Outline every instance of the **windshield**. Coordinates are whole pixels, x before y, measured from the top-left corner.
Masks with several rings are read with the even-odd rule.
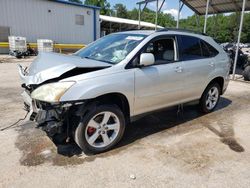
[[[87,58],[100,61],[106,62],[112,64],[116,64],[122,61],[146,36],[147,35],[137,34],[112,34],[104,37],[91,44],[85,48],[82,49],[74,54],[83,58]]]

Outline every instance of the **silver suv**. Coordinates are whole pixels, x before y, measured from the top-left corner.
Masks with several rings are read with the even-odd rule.
[[[202,112],[207,113],[215,109],[220,97],[226,90],[229,80],[229,58],[220,45],[208,36],[187,31],[165,29],[158,31],[133,31],[111,34],[96,41],[72,55],[64,55],[53,53],[41,53],[29,67],[24,69],[19,65],[19,71],[25,90],[23,94],[25,106],[30,115],[30,120],[37,121],[37,126],[46,131],[48,135],[56,141],[64,142],[70,139],[74,140],[85,153],[99,153],[110,149],[122,138],[126,125],[146,113],[195,100],[199,101]]]

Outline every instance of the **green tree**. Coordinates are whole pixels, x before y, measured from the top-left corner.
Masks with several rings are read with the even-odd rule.
[[[124,4],[119,3],[117,4],[116,5],[115,3],[114,8],[116,12],[116,16],[120,18],[128,18],[128,14],[126,6],[122,5]]]
[[[110,10],[110,3],[107,2],[107,0],[85,0],[84,4],[87,5],[91,5],[101,7],[100,14],[103,15],[110,15],[111,11]]]
[[[229,15],[219,14],[213,16],[209,16],[207,22],[207,34],[213,37],[217,41],[222,43],[225,42],[236,42],[238,34],[240,15],[240,13],[234,13]],[[205,18],[204,16],[197,16],[193,15],[180,20],[180,28],[188,29],[202,32],[203,30]],[[114,8],[116,11],[117,17],[126,18],[136,20],[138,20],[138,9],[135,8],[131,10],[127,10],[126,6],[119,3],[114,6]],[[111,15],[109,14],[115,15],[114,10],[110,10],[110,4],[105,0],[85,0],[85,4],[89,5],[93,5],[101,7],[101,14],[104,15]],[[165,14],[161,11],[158,15],[158,25],[165,27],[176,27],[176,22],[173,16],[169,14]],[[244,18],[243,27],[241,37],[241,42],[246,43],[246,42],[250,43],[250,13],[245,13]],[[145,8],[141,14],[141,20],[146,22],[155,23],[155,11]],[[75,1],[81,1],[77,0]]]
[[[161,11],[158,15],[158,25],[165,27],[174,27],[176,22],[175,23],[174,17],[169,14],[165,14],[162,12]],[[152,23],[155,23],[155,11],[153,11],[147,8],[145,8],[141,13],[141,20],[144,21]],[[133,10],[129,11],[128,12],[128,17],[131,19],[137,20],[138,18],[138,9],[134,8]]]
[[[130,11],[128,11],[128,18],[130,19],[137,20],[138,18],[138,9],[135,8]]]
[[[176,25],[176,21],[175,21],[173,16],[170,14],[165,14],[161,12],[160,12],[158,16],[158,25],[165,27],[175,27]]]
[[[67,0],[70,2],[82,4],[83,2],[80,0]]]
[[[218,15],[208,17],[207,24],[207,33],[208,35],[213,37],[216,41],[221,43],[226,42],[235,42],[237,41],[238,33],[240,18],[240,14],[238,13],[234,13],[229,15],[220,14],[216,14]],[[205,20],[204,16],[200,16],[199,18],[200,26],[197,25],[196,16],[194,15],[182,20],[181,18],[180,23],[180,28],[203,31],[204,21]],[[245,13],[244,18],[243,27],[241,37],[241,42],[246,43],[246,42],[250,42],[250,13]]]

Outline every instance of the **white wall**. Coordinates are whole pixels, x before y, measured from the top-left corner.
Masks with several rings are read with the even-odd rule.
[[[37,38],[44,39],[50,39],[58,43],[82,43],[87,44],[93,41],[94,37],[94,22],[93,9],[81,7],[44,0],[0,0],[0,26],[9,26],[11,35],[23,36],[26,37],[28,42],[36,42]],[[98,39],[100,35],[99,10],[96,10],[96,36]],[[75,25],[75,15],[77,14],[84,15],[84,25]],[[89,10],[90,15],[86,14]]]

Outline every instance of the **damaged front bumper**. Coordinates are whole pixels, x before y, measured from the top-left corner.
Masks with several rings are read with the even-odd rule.
[[[62,120],[59,115],[61,114],[59,110],[58,112],[59,107],[55,107],[47,108],[47,109],[41,106],[41,104],[38,104],[38,101],[32,100],[32,99],[29,92],[25,90],[21,95],[22,95],[24,102],[24,109],[29,112],[28,116],[30,121],[32,121],[36,122],[38,127],[40,127],[45,131],[51,136],[59,132],[60,132],[60,127],[62,127]]]
[[[36,122],[37,126],[43,130],[51,137],[58,134],[67,132],[67,136],[70,131],[69,125],[69,119],[72,120],[72,117],[75,121],[75,113],[79,107],[85,101],[54,102],[56,103],[45,102],[37,100],[31,98],[31,94],[40,84],[34,84],[30,76],[28,76],[26,68],[23,68],[20,64],[19,69],[19,74],[22,81],[22,86],[24,89],[23,93],[21,94],[24,102],[24,108],[28,113],[29,120]],[[70,125],[72,127],[72,121]]]
[[[57,134],[64,133],[68,130],[69,130],[68,126],[69,118],[71,118],[76,114],[74,113],[79,106],[80,105],[84,104],[84,101],[65,102],[61,103],[60,102],[52,104],[50,103],[35,100],[31,98],[29,91],[25,90],[21,95],[22,95],[24,102],[24,109],[29,112],[29,120],[36,122],[37,126],[38,127],[45,131],[48,135],[48,136],[52,137]]]
[[[24,103],[24,109],[30,113],[28,114],[29,120],[34,121],[35,119],[35,117],[38,112],[38,110],[35,103],[30,96],[30,95],[29,91],[25,90],[21,95],[23,99]]]

